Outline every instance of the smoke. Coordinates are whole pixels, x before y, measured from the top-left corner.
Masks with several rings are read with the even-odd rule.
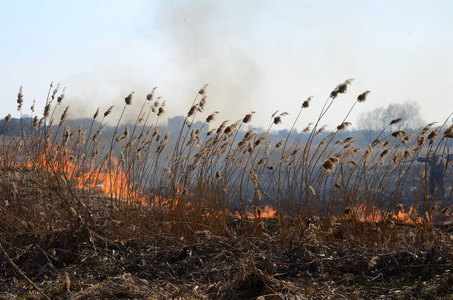
[[[235,14],[241,13],[239,9],[233,9],[223,2],[216,2],[204,0],[196,1],[181,1],[174,5],[163,5],[161,16],[158,21],[167,38],[165,44],[170,56],[179,68],[183,82],[178,83],[179,96],[187,98],[183,106],[189,109],[194,97],[187,97],[194,95],[203,84],[209,83],[208,92],[207,112],[220,111],[219,119],[227,119],[234,121],[241,118],[256,107],[252,107],[256,93],[262,83],[262,74],[259,65],[252,59],[256,49],[249,47],[254,42],[242,34],[252,25],[240,21],[234,22]],[[248,18],[239,18],[243,20]]]
[[[65,80],[64,84],[67,88],[67,98],[64,104],[70,105],[69,118],[90,118],[99,106],[102,113],[112,105],[116,106],[107,121],[112,125],[121,114],[124,104],[124,99],[129,93],[134,92],[133,105],[128,106],[122,118],[122,122],[135,122],[148,93],[157,85],[156,98],[162,95],[161,102],[166,101],[166,113],[164,119],[180,115],[186,115],[198,91],[204,84],[208,83],[206,109],[196,120],[203,120],[214,111],[219,111],[214,127],[224,120],[237,121],[253,110],[259,110],[257,97],[263,84],[263,74],[258,63],[254,59],[258,47],[253,37],[253,20],[246,17],[254,9],[253,2],[237,9],[227,2],[216,2],[204,0],[171,2],[163,1],[160,5],[158,11],[149,12],[150,20],[143,26],[149,28],[149,32],[143,28],[135,34],[110,46],[107,52],[88,68]]]

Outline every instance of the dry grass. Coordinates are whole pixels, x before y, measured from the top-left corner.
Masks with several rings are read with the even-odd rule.
[[[252,121],[254,111],[233,123],[225,121],[217,129],[208,127],[218,112],[203,116],[207,103],[207,85],[198,92],[176,137],[162,130],[158,121],[165,112],[165,104],[158,102],[154,88],[140,104],[133,93],[127,96],[120,116],[110,136],[104,132],[112,107],[101,113],[97,110],[89,127],[70,128],[67,124],[68,108],[58,118],[56,109],[64,101],[64,91],[51,85],[43,116],[32,115],[33,123],[20,120],[21,130],[16,137],[0,136],[0,249],[4,257],[0,291],[3,298],[100,299],[137,298],[290,299],[351,297],[369,299],[385,294],[390,297],[409,297],[421,293],[432,299],[451,296],[452,238],[450,225],[451,219],[452,181],[451,126],[430,124],[416,134],[399,130],[389,133],[388,129],[402,120],[394,119],[364,148],[356,145],[354,136],[339,140],[338,134],[352,124],[346,120],[357,103],[364,103],[370,91],[365,91],[355,99],[343,121],[334,131],[325,133],[321,122],[341,94],[345,94],[352,81],[347,79],[332,91],[318,117],[300,134],[293,130],[309,107],[311,97],[304,101],[287,136],[279,141],[271,140],[272,130],[289,118],[286,112],[273,114],[265,132],[253,129],[243,133],[242,126]],[[131,105],[141,106],[135,124],[122,125],[122,117]],[[20,90],[17,102],[21,115],[24,99]],[[1,127],[2,133],[12,118],[8,114]]]

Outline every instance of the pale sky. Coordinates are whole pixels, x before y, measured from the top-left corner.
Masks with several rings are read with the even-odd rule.
[[[40,115],[50,81],[66,86],[66,97],[62,105],[70,105],[70,118],[91,117],[98,106],[103,111],[113,104],[120,111],[128,94],[134,90],[134,107],[139,107],[153,87],[166,102],[167,117],[186,114],[196,93],[205,83],[209,83],[207,109],[198,119],[203,120],[214,111],[219,110],[218,120],[236,121],[251,111],[257,111],[252,125],[268,127],[271,115],[277,110],[290,112],[278,128],[290,127],[303,101],[313,95],[310,108],[302,114],[297,128],[303,128],[318,115],[331,90],[346,79],[355,78],[346,95],[337,98],[324,123],[334,126],[339,124],[359,94],[366,90],[372,90],[367,102],[356,106],[349,120],[353,123],[360,113],[381,106],[408,101],[417,101],[426,122],[444,121],[453,110],[452,92],[453,72],[453,1],[243,1],[211,1],[205,0],[183,1],[106,0],[102,1],[74,0],[62,1],[0,0],[0,58],[0,118],[11,113],[17,117],[16,95],[22,85],[25,100],[23,114],[30,114],[29,108],[35,98]]]

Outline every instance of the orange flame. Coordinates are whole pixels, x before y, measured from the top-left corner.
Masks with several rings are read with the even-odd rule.
[[[17,163],[16,167],[37,168],[56,174],[61,174],[69,184],[78,189],[83,190],[96,190],[104,194],[117,199],[129,200],[133,203],[137,203],[147,205],[164,207],[172,209],[182,204],[186,207],[187,213],[193,208],[190,202],[183,204],[183,196],[190,196],[194,194],[186,191],[180,182],[176,182],[176,191],[175,196],[168,198],[158,195],[146,194],[143,189],[131,183],[131,178],[115,157],[111,156],[101,163],[85,158],[81,161],[74,158],[72,150],[62,147],[56,147],[27,162]],[[277,214],[277,210],[266,205],[265,207],[244,213],[227,211],[226,213],[237,218],[260,219],[269,219],[276,218]]]
[[[423,218],[419,216],[415,208],[410,206],[408,213],[401,210],[396,214],[394,215],[388,212],[384,212],[380,209],[373,205],[368,205],[362,204],[355,207],[350,214],[347,214],[346,218],[349,219],[354,216],[361,222],[377,223],[386,220],[390,219],[398,223],[409,224],[420,224],[423,222]]]
[[[410,207],[408,212],[400,211],[398,211],[398,213],[395,217],[396,221],[401,223],[410,224],[420,224],[423,222],[423,218],[419,216],[415,208],[414,207]]]
[[[83,190],[97,190],[104,194],[116,198],[133,200],[131,201],[144,203],[146,198],[142,190],[131,184],[128,174],[124,172],[122,166],[115,157],[110,157],[102,163],[96,163],[86,158],[80,164],[76,161],[71,150],[64,148],[55,147],[55,148],[28,162],[14,164],[18,167],[32,168],[36,167],[55,174],[60,174],[71,184],[76,188]]]
[[[262,209],[256,209],[251,212],[240,213],[239,211],[234,211],[236,212],[231,213],[231,215],[238,218],[259,219],[273,219],[277,217],[278,211],[272,207],[266,206]]]

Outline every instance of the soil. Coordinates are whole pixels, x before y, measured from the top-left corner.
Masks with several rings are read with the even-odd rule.
[[[189,237],[178,237],[164,232],[160,236],[118,240],[104,237],[98,232],[86,230],[77,234],[72,230],[50,231],[46,232],[2,233],[1,239],[4,255],[11,259],[12,264],[2,257],[0,272],[0,298],[6,299],[260,299],[453,299],[453,226],[439,225],[429,229],[403,225],[396,226],[393,230],[403,237],[392,245],[383,243],[373,245],[347,235],[347,221],[337,223],[338,232],[330,230],[330,235],[321,239],[318,233],[322,229],[314,224],[308,224],[297,240],[284,241],[273,233],[273,220],[263,220],[265,229],[261,234],[237,235],[238,229],[224,236],[216,236],[209,230],[197,230]],[[257,220],[236,220],[231,221],[237,227],[252,226]],[[21,270],[21,275],[14,265]]]

